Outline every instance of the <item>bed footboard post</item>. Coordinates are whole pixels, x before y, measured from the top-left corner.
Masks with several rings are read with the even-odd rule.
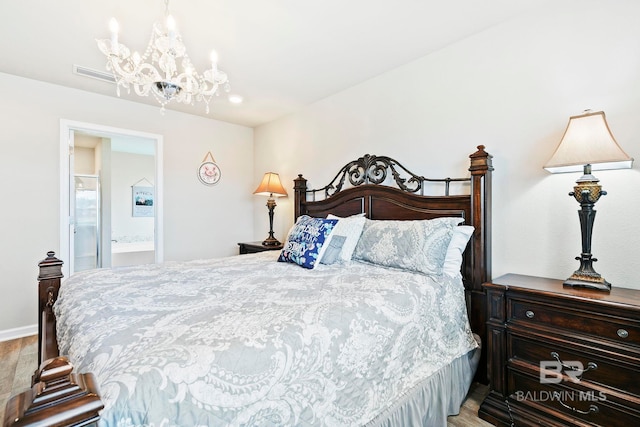
[[[7,402],[5,417],[3,425],[8,427],[13,426],[27,427],[48,426],[84,426],[93,425],[99,420],[99,411],[104,407],[98,395],[98,390],[94,376],[90,374],[72,374],[73,367],[65,357],[57,357],[45,361],[40,366],[34,377],[34,384],[31,389],[13,397]]]
[[[294,221],[296,221],[298,217],[306,213],[307,212],[303,212],[303,206],[306,201],[307,181],[300,173],[294,181]]]
[[[475,379],[484,383],[488,382],[486,370],[487,353],[486,344],[486,297],[482,284],[491,279],[491,177],[493,169],[491,155],[484,151],[484,146],[480,145],[477,152],[470,155],[471,164],[469,169],[471,173],[471,224],[476,228],[471,243],[471,270],[470,274],[471,280],[467,288],[467,301],[470,314],[470,322],[472,330],[481,336],[483,345],[481,359]]]
[[[55,257],[55,252],[49,251],[46,258],[39,263],[38,288],[39,305],[38,306],[38,329],[39,333],[38,362],[39,366],[45,360],[59,356],[58,344],[55,333],[56,331],[56,324],[55,317],[53,313],[53,305],[57,299],[60,287],[61,281],[63,277],[62,270],[63,261]]]

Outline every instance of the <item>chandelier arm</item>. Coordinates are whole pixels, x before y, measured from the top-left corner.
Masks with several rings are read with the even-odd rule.
[[[134,90],[137,95],[142,96],[148,96],[149,92],[151,92],[151,84],[133,84]]]
[[[201,89],[200,94],[204,97],[209,97],[209,98],[218,93],[218,84],[213,83],[210,89]]]
[[[116,76],[117,80],[121,81],[123,80],[127,82],[132,82],[136,74],[135,68],[132,72],[127,72],[113,56],[109,63],[111,70]],[[126,64],[130,65],[131,63],[127,61]]]
[[[128,82],[134,85],[147,85],[152,83],[156,81],[160,81],[161,79],[160,73],[151,65],[147,63],[144,63],[134,68],[133,72],[127,72],[120,67],[119,64],[116,64],[117,68],[117,72]]]

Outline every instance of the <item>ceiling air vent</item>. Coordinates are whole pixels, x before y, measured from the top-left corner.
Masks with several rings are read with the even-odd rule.
[[[92,78],[103,81],[111,83],[115,83],[115,79],[112,73],[104,72],[77,65],[74,64],[73,69],[74,74]]]

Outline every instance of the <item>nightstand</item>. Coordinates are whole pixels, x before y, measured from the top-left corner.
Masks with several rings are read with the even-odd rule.
[[[261,241],[254,242],[248,242],[238,243],[239,247],[239,255],[261,252],[266,251],[281,250],[283,248],[283,244],[267,246],[263,245]]]
[[[603,426],[618,427],[640,425],[640,291],[614,287],[609,293],[563,287],[562,281],[521,275],[508,274],[483,285],[487,292],[487,339],[490,392],[479,409],[479,417],[499,426]]]

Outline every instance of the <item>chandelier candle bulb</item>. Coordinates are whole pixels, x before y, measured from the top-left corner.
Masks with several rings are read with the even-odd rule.
[[[166,22],[166,26],[168,31],[168,35],[171,42],[174,42],[176,39],[176,25],[175,20],[172,15],[168,15],[167,18]]]
[[[111,43],[113,51],[117,54],[118,50],[118,37],[119,25],[116,19],[115,18],[111,18],[109,23],[109,27],[111,34]]]
[[[211,61],[212,65],[212,69],[215,71],[217,68],[218,55],[216,51],[214,50],[212,50],[210,56]]]

